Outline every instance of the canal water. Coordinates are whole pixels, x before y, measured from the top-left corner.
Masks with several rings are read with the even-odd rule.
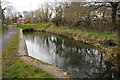
[[[27,47],[28,55],[35,58],[43,61],[56,66],[65,70],[71,74],[74,78],[99,78],[103,76],[106,68],[105,64],[103,60],[104,56],[105,55],[101,53],[97,50],[92,48],[88,48],[83,45],[80,43],[75,41],[68,38],[62,37],[56,35],[40,32],[32,32],[30,33],[24,33],[25,40]]]

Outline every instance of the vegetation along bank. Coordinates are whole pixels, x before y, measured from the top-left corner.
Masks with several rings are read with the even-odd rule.
[[[3,49],[2,54],[2,75],[3,79],[6,78],[12,78],[10,79],[15,78],[54,78],[54,75],[51,74],[35,66],[31,65],[31,64],[26,62],[19,58],[20,57],[18,49],[19,49],[19,29],[16,28],[16,33],[13,37],[9,42],[7,46]]]
[[[115,33],[105,31],[104,33],[104,31],[88,30],[82,30],[74,28],[58,27],[54,26],[56,25],[50,24],[45,24],[41,23],[43,24],[27,24],[19,25],[18,27],[23,29],[23,31],[39,31],[37,32],[41,31],[50,33],[55,34],[66,37],[70,38],[82,43],[87,45],[88,46],[93,46],[103,53],[107,54],[106,55],[104,59],[107,65],[113,65],[108,67],[107,67],[110,71],[114,71],[117,74],[116,72],[119,72],[120,68],[120,64],[119,66],[120,60],[119,61],[120,57],[120,53],[119,55],[120,49],[119,51],[120,47],[119,41],[120,42],[118,35]]]

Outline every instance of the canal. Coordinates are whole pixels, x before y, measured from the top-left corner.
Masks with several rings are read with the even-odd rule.
[[[103,77],[104,73],[105,73],[106,67],[104,62],[103,59],[105,55],[101,53],[97,50],[91,47],[91,48],[86,47],[82,44],[71,39],[55,35],[41,32],[27,32],[29,33],[24,33],[25,40],[27,47],[28,55],[35,58],[43,61],[56,66],[65,70],[71,74],[74,78],[98,78]]]

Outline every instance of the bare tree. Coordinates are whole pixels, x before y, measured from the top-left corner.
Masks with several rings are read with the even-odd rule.
[[[119,4],[119,2],[110,2],[112,10],[112,15],[111,13],[112,19],[112,21],[114,26],[113,30],[116,30],[117,28],[116,23],[116,19],[117,13],[116,15],[117,11],[117,8]]]
[[[0,0],[0,13],[1,17],[0,15],[1,21],[0,20],[1,24],[1,29],[3,26],[3,22],[5,18],[4,12],[6,9],[6,7],[2,9],[2,6],[4,2],[1,2]]]

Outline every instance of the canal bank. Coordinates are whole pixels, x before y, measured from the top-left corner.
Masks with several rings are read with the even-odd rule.
[[[42,32],[40,31],[45,32],[46,32],[50,33],[55,34],[66,37],[73,39],[79,42],[81,42],[88,45],[85,45],[88,46],[90,45],[91,47],[91,45],[98,49],[100,51],[108,55],[106,57],[104,60],[108,66],[109,71],[108,72],[108,73],[112,74],[110,75],[115,74],[115,76],[118,76],[119,70],[120,69],[119,64],[120,63],[119,60],[120,62],[119,57],[120,57],[119,54],[120,50],[119,52],[119,44],[118,42],[113,35],[106,34],[104,37],[99,37],[102,35],[97,35],[97,37],[93,35],[91,36],[86,32],[84,31],[83,33],[81,30],[81,32],[78,30],[71,29],[62,27],[56,27],[52,25],[53,26],[45,26],[43,27],[42,25],[42,29],[40,26],[36,28],[33,24],[32,26],[24,27],[24,29],[29,28],[29,27],[32,28],[33,31]],[[112,43],[111,41],[112,39]],[[107,36],[109,37],[106,37]]]
[[[17,79],[21,78],[19,79],[24,78],[26,79],[31,78],[54,78],[54,76],[46,71],[43,70],[37,67],[26,62],[21,59],[20,60],[19,49],[18,51],[19,47],[19,29],[14,26],[12,27],[15,31],[15,33],[8,42],[8,43],[4,48],[2,51],[2,79],[16,79],[17,77]]]
[[[59,28],[58,26],[58,28],[54,26],[50,26],[52,27],[48,27],[42,30],[43,31],[50,33],[56,34],[62,36],[67,37],[76,41],[83,43],[84,46],[84,44],[88,47],[92,46],[97,49],[102,53],[106,54],[106,57],[104,59],[105,63],[107,66],[106,65],[107,70],[106,73],[112,76],[110,77],[113,78],[119,79],[120,77],[120,40],[119,36],[117,36],[116,40],[114,36],[108,37],[110,35],[101,37],[98,37],[102,35],[100,34],[96,35],[98,36],[90,35],[88,35],[90,34],[86,32],[80,33],[82,32],[77,32],[76,28],[75,30],[71,30],[64,28]],[[93,32],[92,34],[97,34]]]
[[[20,58],[29,63],[35,66],[37,66],[37,67],[42,69],[54,75],[56,79],[59,78],[57,79],[62,80],[62,78],[66,78],[69,79],[73,77],[68,74],[70,73],[68,73],[64,70],[50,64],[44,62],[32,57],[28,56],[27,49],[26,50],[26,45],[23,34],[22,29],[20,29],[20,39],[19,48],[19,52]]]

